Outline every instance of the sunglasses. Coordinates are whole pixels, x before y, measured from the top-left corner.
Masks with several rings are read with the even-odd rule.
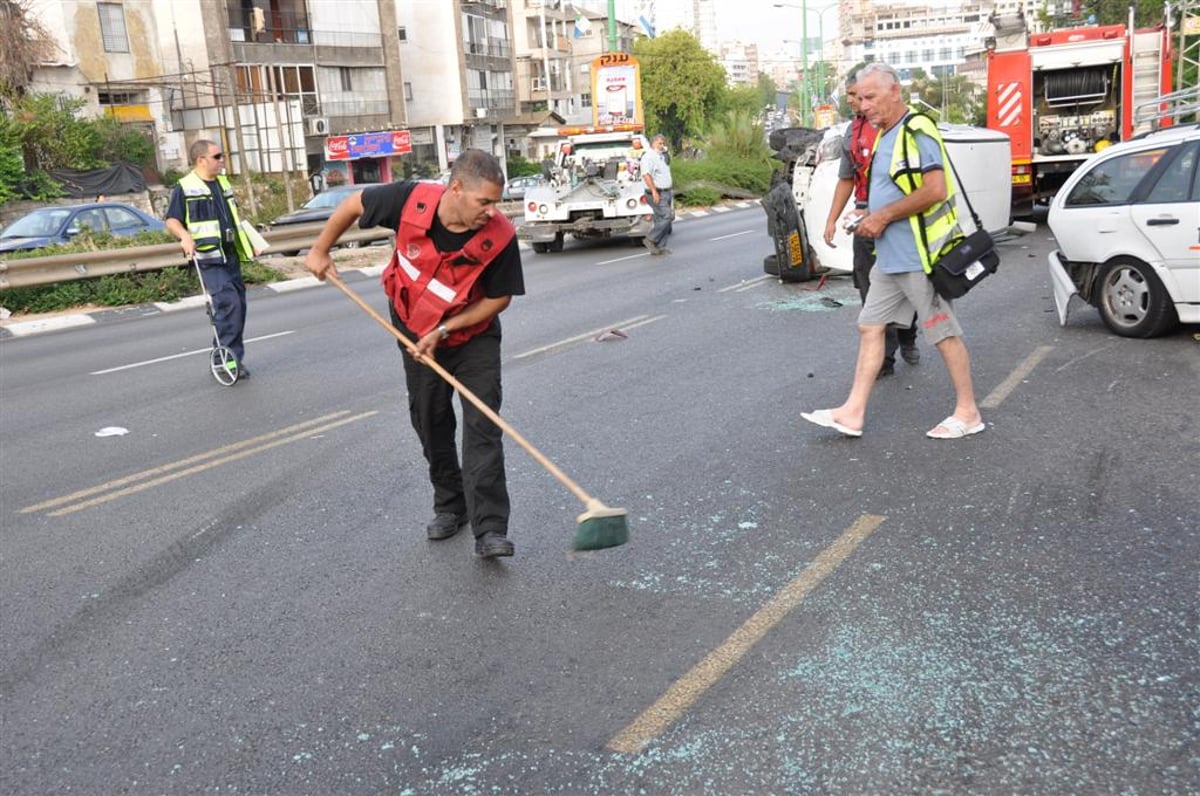
[[[205,156],[211,159],[218,160],[222,160],[224,157],[224,153],[216,153],[216,154]]]

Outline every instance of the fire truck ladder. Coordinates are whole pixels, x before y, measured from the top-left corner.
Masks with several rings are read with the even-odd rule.
[[[1162,84],[1163,37],[1157,33],[1134,33],[1132,42],[1133,93],[1132,102],[1134,108],[1133,135],[1156,129],[1157,125],[1154,119],[1138,120],[1137,109],[1143,106],[1151,106],[1158,100]]]

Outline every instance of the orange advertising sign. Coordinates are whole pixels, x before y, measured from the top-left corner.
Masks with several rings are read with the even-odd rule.
[[[640,66],[635,56],[622,52],[609,52],[599,56],[591,61],[591,76],[593,115],[593,125],[643,124],[643,114],[640,81]]]

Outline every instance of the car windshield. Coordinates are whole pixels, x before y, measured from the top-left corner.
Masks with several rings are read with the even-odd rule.
[[[29,214],[16,221],[1,233],[0,237],[5,239],[29,237],[41,237],[55,235],[71,212],[69,208],[57,208],[36,211]]]

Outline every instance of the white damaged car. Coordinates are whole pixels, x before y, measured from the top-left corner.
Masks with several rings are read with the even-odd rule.
[[[1066,325],[1071,298],[1076,295],[1098,309],[1109,330],[1124,337],[1147,338],[1164,334],[1180,323],[1200,323],[1200,124],[1168,128],[1112,146],[1087,161],[1066,182],[1049,205],[1048,224],[1060,249],[1049,254],[1049,266],[1060,323]]]

